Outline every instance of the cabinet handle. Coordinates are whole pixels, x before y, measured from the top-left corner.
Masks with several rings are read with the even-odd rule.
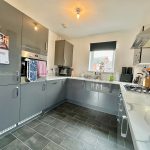
[[[46,89],[46,84],[44,83],[42,87],[42,91],[45,91]]]
[[[123,110],[123,104],[119,103],[119,112],[122,112]]]
[[[45,49],[47,52],[48,49],[48,45],[46,41],[45,43]]]
[[[122,116],[121,129],[121,135],[124,139],[125,138],[127,137],[128,129],[128,123],[127,116]],[[124,121],[125,119],[127,123],[126,124],[126,130],[124,134],[123,132],[123,127]]]
[[[54,83],[50,83],[53,84],[57,84],[57,82],[52,82]]]
[[[20,96],[19,95],[19,87],[16,87],[16,97]]]
[[[85,81],[82,81],[82,84],[83,88],[86,88],[86,85]]]
[[[16,73],[16,81],[19,81],[20,74],[18,70]]]

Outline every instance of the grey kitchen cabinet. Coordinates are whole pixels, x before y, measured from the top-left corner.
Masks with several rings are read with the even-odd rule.
[[[20,72],[21,61],[20,56],[21,58],[21,39],[22,21],[22,13],[4,1],[2,0],[0,0],[0,33],[1,33],[8,37],[9,41],[8,43],[9,57],[9,64],[0,64],[0,84],[3,85],[14,84],[18,84],[19,82],[19,76],[18,72]]]
[[[117,122],[117,143],[120,144],[124,144],[125,148],[130,150],[134,150],[134,147],[132,138],[130,128],[128,121],[128,119],[124,105],[122,94],[120,94],[120,97],[118,101],[119,108],[118,106]]]
[[[150,62],[150,58],[149,60],[150,56],[150,48],[143,48],[139,49],[136,49],[134,50],[134,54],[133,65],[144,64],[149,64]]]
[[[31,52],[40,54],[45,55],[47,55],[48,45],[48,29],[41,25],[31,18],[25,15],[23,15],[23,19],[22,36],[22,50],[26,50]],[[33,28],[36,26],[37,26],[37,31]]]
[[[72,67],[73,51],[73,45],[70,43],[64,40],[57,40],[55,43],[55,60],[54,64],[57,65],[63,66]]]
[[[111,114],[116,115],[118,110],[119,88],[119,86],[117,85],[101,83],[94,82],[81,80],[80,80],[71,79],[67,80],[67,92],[66,96],[67,100],[74,103],[79,104],[83,106],[88,107]]]
[[[14,125],[19,122],[19,117],[20,101],[20,89],[19,85],[8,85],[6,86],[0,86],[0,131],[1,131],[10,127]]]
[[[87,104],[93,106],[97,106],[99,101],[98,100],[98,94],[97,87],[97,83],[94,83],[89,81],[85,81],[84,85],[85,83],[85,87],[84,102]]]
[[[101,108],[102,110],[103,111],[110,114],[117,115],[118,109],[118,102],[117,104],[118,100],[118,96],[114,95],[107,94],[101,93],[99,91],[99,101],[97,106]]]
[[[117,85],[110,84],[104,83],[100,83],[88,81],[86,81],[85,84],[86,89],[84,101],[89,105],[94,106],[97,110],[116,115],[118,110],[118,102],[117,104],[119,97],[119,86]]]
[[[21,121],[30,117],[33,115],[34,115],[40,112],[45,109],[45,100],[46,96],[45,98],[46,90],[46,82],[42,81],[44,82],[36,82],[21,84],[21,99],[20,116],[20,121]]]
[[[44,107],[48,108],[51,108],[57,106],[55,105],[59,104],[65,100],[65,80],[55,80],[51,81],[47,81],[46,94],[46,104],[45,102],[46,106]]]
[[[68,79],[67,82],[67,89],[66,98],[69,102],[70,101],[74,103],[83,104],[86,102],[84,102],[85,92],[85,81],[72,79]]]

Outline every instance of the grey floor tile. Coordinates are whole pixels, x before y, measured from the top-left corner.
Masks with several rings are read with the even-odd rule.
[[[44,116],[43,116],[39,118],[39,120],[45,123],[50,124],[55,121],[55,118],[51,117],[48,115]]]
[[[73,136],[71,137],[75,137],[79,134],[80,130],[81,129],[74,127],[76,126],[71,125],[67,124],[69,125],[66,125],[62,131],[68,135]]]
[[[102,139],[99,139],[97,145],[96,146],[97,150],[99,148],[103,148],[105,150],[124,150],[124,147],[121,146],[116,144],[115,142],[114,144],[114,142]]]
[[[84,150],[96,150],[96,146],[91,145],[87,143],[83,142]],[[99,149],[97,150],[102,150],[100,149]]]
[[[97,126],[101,126],[101,122],[96,120],[97,119],[92,118],[88,118],[86,121],[87,123],[93,125]]]
[[[31,127],[32,128],[33,128],[40,124],[41,122],[37,119],[36,119],[32,121],[27,124],[27,126]]]
[[[80,129],[82,131],[91,131],[91,130],[93,126],[94,125],[88,124],[82,121],[78,121],[75,125],[75,127]]]
[[[89,144],[94,145],[97,143],[98,139],[98,137],[90,132],[86,131],[81,132],[83,131],[81,131],[78,136],[77,138]]]
[[[77,114],[74,112],[63,112],[63,114],[65,114],[67,116],[73,117]]]
[[[57,119],[62,119],[66,117],[67,116],[63,113],[57,112],[56,111],[52,113],[48,116],[50,116]]]
[[[6,135],[5,137],[0,138],[0,149],[7,145],[16,139],[12,134],[8,134],[10,135]]]
[[[112,131],[110,131],[109,134],[109,141],[112,142],[117,143],[117,133],[116,133]]]
[[[0,149],[5,148],[4,150],[25,150],[29,148],[29,147],[34,150],[43,150],[41,149],[48,150],[126,150],[122,141],[117,144],[117,130],[116,126],[117,124],[115,116],[113,116],[93,110],[89,109],[69,103],[64,103],[52,111],[51,111],[37,119],[29,123],[28,124],[12,133],[14,135],[9,135],[4,138],[0,139]],[[14,137],[16,137],[25,143],[25,145],[19,141]]]
[[[97,144],[96,145],[96,150],[114,150],[115,147],[116,149],[116,145],[109,142],[108,143],[108,139],[107,141],[102,139],[99,139]]]
[[[25,143],[27,145],[33,150],[42,150],[49,142],[49,140],[37,133],[36,134],[29,138]]]
[[[29,150],[29,148],[20,141],[16,139],[17,140],[15,140],[8,145],[4,148],[1,150]]]
[[[91,132],[101,138],[107,139],[108,141],[108,137],[109,133],[107,130],[104,130],[96,126],[94,126],[91,130]]]
[[[56,129],[52,129],[48,134],[48,135],[45,136],[54,142],[58,144],[60,144],[64,139],[68,137],[67,135],[60,131]]]
[[[61,142],[61,144],[60,145],[68,150],[84,150],[84,148],[83,143],[73,138],[69,137],[65,139]]]
[[[14,132],[13,131],[13,135],[14,135],[19,139],[24,142],[36,133],[34,130],[27,126],[24,126],[20,128]]]
[[[62,130],[67,124],[63,121],[57,119],[53,121],[50,125],[60,130]]]
[[[57,144],[51,141],[49,143],[43,150],[65,150],[65,149],[61,147]]]
[[[83,114],[82,116],[82,112],[81,114],[77,114],[73,117],[81,121],[85,121],[84,122],[88,119],[87,115],[86,118]]]
[[[63,121],[67,124],[74,125],[80,120],[73,118],[75,117],[72,117],[68,116],[63,119]]]
[[[34,130],[35,130],[39,133],[45,136],[47,134],[48,134],[49,131],[53,129],[54,128],[44,123],[41,123],[35,127]]]

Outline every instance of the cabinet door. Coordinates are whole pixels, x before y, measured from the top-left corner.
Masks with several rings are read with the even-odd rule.
[[[18,121],[19,123],[19,115],[20,99],[20,90],[18,85],[9,85],[7,86],[0,86],[0,131],[1,131],[17,123]]]
[[[60,103],[65,100],[66,90],[66,80],[60,80],[59,83],[60,81],[59,86],[58,90],[59,89],[58,91],[59,97],[57,100],[57,103]]]
[[[5,34],[3,35],[8,36],[9,42],[8,46],[9,52],[9,63],[8,65],[0,64],[0,74],[5,75],[0,77],[0,84],[1,82],[1,81],[5,80],[6,84],[17,84],[19,83],[19,81],[15,73],[20,71],[21,61],[20,57],[21,55],[21,37],[22,19],[22,13],[20,12],[10,5],[2,0],[0,0],[0,33]],[[9,83],[8,82],[9,80]]]
[[[84,98],[84,102],[89,105],[93,106],[97,106],[98,104],[98,93],[96,87],[97,87],[97,83],[87,82],[85,82],[85,86],[86,88],[84,94],[85,92]]]
[[[99,93],[98,108],[99,106],[102,110],[103,111],[110,114],[117,115],[118,109],[118,96],[110,94],[101,93],[99,91]]]
[[[43,26],[41,26],[40,31],[40,38],[41,44],[40,48],[41,50],[40,54],[43,55],[47,56],[48,48],[48,29]]]
[[[37,113],[38,113],[44,109],[45,109],[45,82],[34,82],[36,83],[32,83],[22,84],[21,87],[21,102],[20,117],[20,121],[21,121]]]
[[[84,81],[78,80],[76,80],[72,79],[74,80],[68,79],[67,82],[67,93],[66,95],[67,99],[71,101],[77,103],[81,103],[79,104],[84,103],[84,99],[85,93],[84,94],[85,90],[85,89],[84,85],[85,87]]]
[[[41,54],[45,54],[46,56],[47,52],[48,35],[48,30],[40,24],[36,22],[36,21],[29,17],[25,15],[23,15],[23,20],[22,37],[22,49],[25,50],[35,53]],[[37,31],[34,29],[36,24],[37,28]]]
[[[58,40],[56,41],[55,42],[55,56],[54,65],[63,65],[64,67],[64,51],[65,41],[63,40]]]
[[[144,64],[149,63],[150,63],[150,48],[143,48],[142,51],[141,59],[141,63],[146,63]]]
[[[53,107],[57,104],[61,102],[62,100],[63,102],[63,96],[62,89],[63,91],[62,86],[63,88],[62,84],[63,85],[61,80],[57,80],[53,81],[48,81],[47,84],[46,99],[46,108]]]
[[[133,65],[136,65],[140,63],[141,59],[140,60],[141,54],[141,50],[139,49],[135,49],[134,52]]]
[[[72,67],[73,51],[73,45],[69,43],[66,41],[65,42],[64,55],[64,66]]]

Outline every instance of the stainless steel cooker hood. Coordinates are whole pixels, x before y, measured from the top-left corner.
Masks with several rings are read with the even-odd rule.
[[[132,46],[132,49],[149,48],[150,48],[150,27],[146,29],[143,28],[145,28],[143,25],[142,31],[137,35],[135,40]]]

